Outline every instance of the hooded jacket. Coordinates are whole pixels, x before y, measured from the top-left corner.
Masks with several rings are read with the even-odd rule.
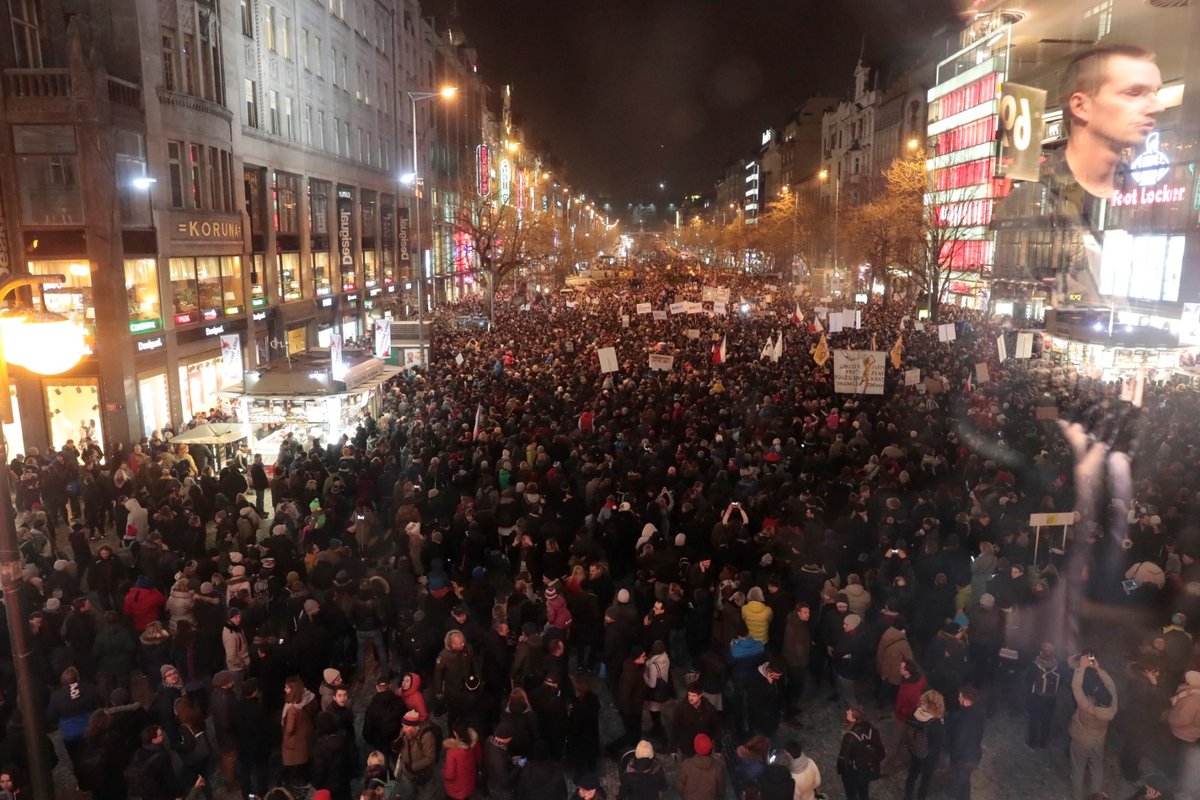
[[[794,800],[815,800],[816,792],[821,785],[821,775],[819,769],[814,761],[805,754],[791,760],[789,767],[795,786]]]
[[[408,673],[404,676],[412,679],[408,690],[401,690],[401,697],[408,710],[416,710],[420,715],[422,722],[428,718],[428,713],[424,697],[421,690],[421,680],[419,674],[414,672]]]
[[[476,788],[477,767],[482,756],[482,751],[476,732],[469,728],[469,741],[464,741],[453,737],[443,740],[445,759],[442,771],[445,795],[454,800],[465,800],[473,796]]]
[[[127,531],[131,526],[136,532],[136,539],[140,542],[144,541],[148,532],[149,520],[148,510],[141,506],[138,500],[134,498],[128,498],[124,505],[128,512],[127,524]]]
[[[847,602],[850,613],[860,616],[865,618],[871,606],[871,595],[861,584],[851,583],[846,585],[842,591],[847,595]]]
[[[905,631],[889,626],[883,633],[877,647],[876,660],[878,665],[880,677],[887,683],[897,686],[902,683],[900,668],[904,660],[912,660],[914,656],[912,648],[907,638]]]
[[[723,762],[711,755],[695,755],[681,762],[677,783],[682,800],[725,800],[725,770]]]
[[[316,701],[315,695],[306,689],[299,703],[286,703],[282,715],[282,740],[281,757],[283,766],[298,766],[306,764],[310,761],[314,734],[313,718],[310,714],[311,705]]]
[[[741,615],[747,626],[751,637],[765,645],[769,638],[769,626],[773,616],[773,610],[763,602],[763,594],[761,588],[755,587],[748,592],[748,600],[741,610]]]

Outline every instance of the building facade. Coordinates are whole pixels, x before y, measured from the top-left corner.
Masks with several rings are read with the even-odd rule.
[[[0,146],[0,268],[66,276],[65,283],[48,287],[32,301],[84,324],[91,354],[64,375],[41,378],[14,367],[11,388],[17,422],[4,428],[13,452],[90,437],[110,447],[189,420],[219,405],[221,387],[240,381],[243,373],[327,344],[335,331],[347,339],[370,333],[373,318],[410,316],[416,311],[416,191],[399,178],[412,170],[412,125],[417,124],[418,173],[427,174],[422,249],[431,291],[436,287],[441,243],[434,239],[437,187],[463,166],[482,138],[482,83],[458,47],[445,42],[414,0],[100,0],[83,4],[52,0],[15,0],[0,7]],[[448,81],[462,90],[458,103],[425,102],[414,121],[407,93],[430,91]]]

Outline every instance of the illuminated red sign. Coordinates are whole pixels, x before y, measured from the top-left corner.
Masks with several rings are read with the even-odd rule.
[[[478,191],[480,196],[488,196],[490,192],[490,174],[489,151],[488,145],[477,145],[477,163]]]

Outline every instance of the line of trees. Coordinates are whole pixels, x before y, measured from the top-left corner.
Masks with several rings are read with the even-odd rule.
[[[867,265],[871,281],[884,286],[884,298],[904,297],[922,303],[936,320],[939,305],[947,300],[949,284],[956,276],[966,228],[953,224],[953,215],[937,209],[955,208],[969,199],[968,190],[954,189],[936,194],[937,206],[926,201],[930,187],[924,150],[916,149],[894,160],[876,179],[878,186],[862,204],[848,204],[844,199],[835,219],[835,209],[786,188],[768,203],[754,224],[748,224],[740,211],[726,224],[709,224],[697,218],[678,233],[681,245],[729,265],[758,267],[764,272],[796,273],[800,277],[836,249],[839,265],[852,271]]]

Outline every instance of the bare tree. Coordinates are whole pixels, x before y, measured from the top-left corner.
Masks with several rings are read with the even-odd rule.
[[[965,203],[971,198],[967,189],[955,189],[939,193],[937,204],[925,202],[930,187],[924,151],[918,149],[894,160],[883,173],[884,189],[870,201],[850,211],[844,229],[843,245],[850,254],[870,264],[873,279],[885,286],[885,295],[900,290],[913,295],[925,295],[932,320],[937,322],[940,306],[946,299],[951,279],[967,272],[961,263],[970,223],[963,218]]]
[[[784,186],[779,195],[768,203],[764,214],[759,217],[753,237],[753,244],[764,253],[764,263],[791,274],[806,242],[810,238],[817,210],[814,204],[804,202],[798,193]]]
[[[482,288],[486,298],[490,319],[495,320],[495,294],[502,282],[515,276],[523,268],[550,268],[557,221],[552,213],[528,208],[521,209],[511,203],[501,203],[497,198],[480,196],[472,182],[468,180],[458,187],[452,222],[456,237],[461,239],[469,250],[465,255],[470,273]]]

